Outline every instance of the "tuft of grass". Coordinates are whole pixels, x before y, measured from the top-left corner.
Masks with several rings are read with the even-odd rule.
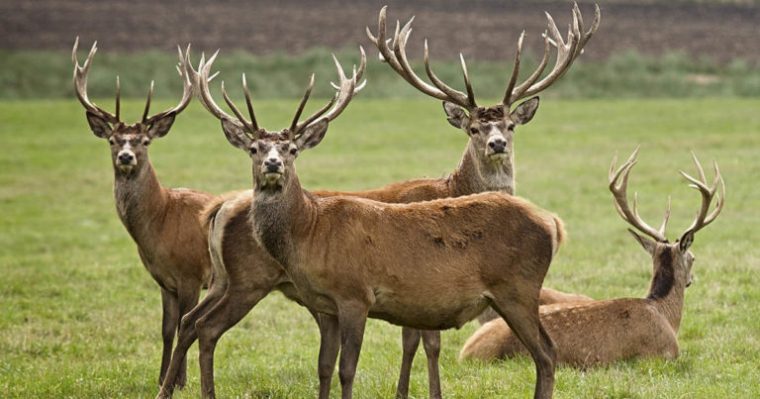
[[[740,59],[724,66],[707,59],[692,59],[682,53],[672,53],[659,57],[644,56],[634,52],[624,52],[616,55],[603,62],[587,62],[581,57],[567,74],[542,96],[565,98],[614,98],[755,97],[760,95],[760,68]],[[231,92],[241,96],[240,75],[245,72],[254,97],[259,98],[292,98],[302,94],[309,76],[313,71],[317,76],[316,97],[330,97],[333,93],[328,82],[336,79],[336,72],[328,49],[314,49],[298,56],[282,55],[255,56],[245,52],[221,53],[215,65],[222,73],[217,80],[226,80]],[[173,65],[178,61],[173,54],[153,51],[140,53],[100,53],[96,55],[89,82],[89,92],[92,97],[113,98],[116,75],[121,76],[122,94],[125,98],[141,98],[146,95],[150,79],[156,80],[156,98],[177,99],[182,86]],[[46,51],[26,51],[0,50],[0,99],[54,99],[71,97],[72,89],[71,77],[73,68],[69,54]],[[376,51],[369,50],[366,76],[369,82],[362,95],[371,98],[419,98],[420,94],[390,69],[376,60]],[[474,87],[479,98],[496,98],[503,95],[512,61],[499,62],[470,60],[468,64]],[[434,68],[440,77],[456,87],[463,87],[458,61],[434,61]],[[358,61],[358,50],[346,48],[337,54],[347,71]],[[523,57],[523,77],[535,68],[537,58],[529,54]],[[414,63],[419,75],[424,76],[422,63]],[[79,54],[81,61],[86,56],[84,47]],[[196,51],[196,62],[200,54]]]
[[[534,122],[518,128],[516,143],[518,193],[563,217],[570,237],[550,270],[546,286],[601,298],[645,295],[650,277],[652,261],[626,233],[626,224],[616,215],[606,185],[608,163],[617,150],[623,157],[642,143],[641,158],[631,176],[631,190],[639,191],[642,217],[655,223],[660,217],[668,194],[674,195],[670,235],[676,235],[690,223],[700,201],[676,171],[693,169],[688,150],[693,149],[705,163],[716,158],[727,183],[728,198],[722,216],[695,237],[695,284],[686,291],[685,313],[679,334],[681,353],[676,361],[647,360],[622,362],[609,367],[582,371],[561,367],[557,373],[556,398],[760,398],[760,349],[758,307],[760,300],[760,253],[754,240],[760,220],[760,190],[757,185],[760,120],[755,99],[693,99],[689,100],[543,101]],[[90,134],[80,104],[73,100],[0,102],[0,210],[0,305],[0,397],[7,398],[150,398],[156,394],[161,342],[159,289],[141,265],[135,247],[116,216],[112,195],[112,172],[107,144]],[[436,100],[375,100],[358,97],[332,126],[320,147],[303,153],[297,161],[301,180],[305,187],[356,190],[410,178],[444,175],[455,167],[466,141],[464,133],[449,127]],[[217,391],[220,397],[290,398],[316,396],[318,331],[308,312],[274,292],[219,341],[216,353]],[[164,185],[220,192],[251,186],[249,157],[227,144],[216,120],[194,102],[178,119],[169,135],[150,146],[151,158]],[[451,398],[530,397],[535,379],[533,363],[526,357],[495,364],[457,363],[458,350],[478,325],[470,322],[461,329],[444,332],[441,362],[444,395]],[[355,388],[356,398],[385,398],[393,396],[400,358],[400,328],[373,319],[368,323]],[[285,126],[297,101],[257,101],[257,112],[264,126]],[[411,397],[427,397],[425,361],[421,350],[413,370]],[[189,382],[179,399],[200,397],[196,348],[189,352]],[[125,101],[125,115],[139,115],[142,101]],[[156,102],[156,109],[170,106],[170,100]],[[340,390],[337,377],[333,381],[334,397]]]

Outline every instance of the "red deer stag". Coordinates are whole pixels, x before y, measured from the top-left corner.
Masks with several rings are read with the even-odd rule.
[[[334,192],[314,192],[318,196],[345,195],[363,197],[390,203],[404,203],[471,194],[483,191],[499,191],[512,194],[514,186],[513,148],[512,139],[515,123],[527,123],[534,115],[539,100],[535,97],[519,106],[510,113],[507,103],[491,107],[494,111],[489,113],[500,112],[501,117],[489,121],[485,118],[473,120],[473,126],[481,122],[483,134],[475,134],[469,126],[461,126],[470,137],[470,141],[457,170],[446,178],[413,180],[390,185],[380,189],[361,192],[342,193]],[[252,198],[249,192],[223,205],[221,201],[209,209],[209,214],[216,217],[217,239],[211,241],[212,252],[217,252],[219,268],[235,269],[252,276],[262,273],[250,265],[265,263],[257,259],[257,250],[252,243],[243,243],[251,234],[249,225],[244,222],[249,211]],[[431,398],[441,398],[438,370],[438,356],[440,349],[440,332],[430,330],[423,331],[406,328],[403,335],[404,354],[399,381],[397,396],[402,398],[407,396],[412,360],[422,334],[428,360],[430,394]],[[573,58],[569,57],[569,51],[585,44],[598,27],[600,17],[598,7],[592,28],[585,32],[579,10],[576,5],[573,12],[578,32],[569,34],[567,42],[558,52],[557,63],[547,79],[533,85],[546,66],[549,47],[545,47],[544,59],[533,79],[522,86],[534,88],[533,94],[546,88],[562,75],[581,51],[573,52]],[[228,272],[223,270],[215,274],[215,281],[219,282],[204,299],[186,318],[179,334],[188,347],[198,337],[194,323],[210,310],[224,293],[225,285],[221,280],[227,277]],[[540,304],[587,300],[591,298],[575,294],[567,294],[547,288],[541,290]],[[320,392],[327,394],[334,365],[320,362],[319,372],[321,384]],[[245,246],[250,248],[249,257],[225,258],[223,247],[240,248]],[[211,109],[202,96],[205,107],[221,119],[236,122],[217,107]],[[203,392],[213,392],[213,370],[202,367],[209,389]],[[219,336],[240,319],[232,317],[218,323],[232,323],[219,328]],[[230,223],[236,223],[238,234],[232,236],[221,231]],[[379,17],[380,32],[385,33],[385,7]],[[178,345],[174,355],[183,359],[187,350],[179,349],[185,345]],[[550,30],[558,36],[558,30],[549,16]],[[381,54],[386,54],[386,59],[395,60],[386,49],[380,48]],[[452,102],[446,102],[445,109],[457,112]],[[546,43],[564,43],[562,37]],[[485,109],[476,106],[471,112]],[[250,310],[257,302],[249,302]],[[580,37],[579,43],[574,43],[575,37]],[[442,91],[435,97],[446,96]],[[409,25],[404,29],[408,37]],[[370,35],[374,42],[378,43],[377,39]],[[236,305],[242,311],[245,306]]]
[[[335,359],[339,347],[341,356],[339,370],[343,399],[350,398],[367,317],[379,318],[395,324],[421,329],[445,329],[459,327],[479,314],[489,305],[494,307],[519,335],[532,354],[537,370],[535,398],[550,398],[553,392],[555,353],[553,342],[540,324],[538,306],[541,285],[563,236],[562,224],[559,218],[519,198],[496,192],[407,204],[392,204],[348,196],[319,197],[301,189],[293,163],[300,152],[318,145],[324,137],[333,115],[321,116],[327,106],[302,122],[300,116],[311,89],[313,78],[290,126],[277,133],[258,128],[248,100],[251,121],[245,120],[226,95],[226,99],[240,121],[234,124],[222,117],[222,125],[229,142],[251,155],[254,191],[250,212],[242,215],[251,222],[254,238],[285,270],[288,278],[297,289],[300,301],[319,315],[322,340],[319,359]],[[250,281],[238,281],[229,275],[226,298],[237,284],[257,300],[263,292],[251,292]],[[202,96],[208,97],[208,65],[204,65],[200,79]],[[216,337],[204,338],[202,317],[197,323],[199,339],[213,342]],[[345,92],[352,93],[356,81],[351,79]],[[233,257],[237,255],[234,248],[225,248]]]
[[[557,345],[558,362],[581,368],[607,364],[624,359],[640,357],[660,357],[671,360],[679,355],[677,334],[681,321],[685,288],[691,284],[694,257],[689,249],[697,231],[711,223],[722,211],[725,195],[725,186],[716,163],[714,183],[709,187],[702,167],[694,155],[699,180],[682,172],[680,173],[701,193],[702,203],[695,220],[676,242],[670,243],[665,236],[665,229],[670,212],[670,202],[661,227],[656,230],[643,221],[638,214],[634,195],[633,209],[629,208],[626,192],[629,174],[636,162],[637,149],[626,163],[616,171],[611,166],[609,188],[613,194],[616,208],[621,217],[639,232],[628,230],[653,259],[653,276],[647,297],[603,300],[569,306],[561,304],[543,307],[540,318]],[[463,359],[495,360],[526,352],[508,326],[496,319],[484,325],[467,342],[459,355]],[[709,212],[719,184],[721,188],[714,211]]]
[[[155,139],[165,136],[169,131],[177,115],[185,109],[192,97],[192,86],[184,64],[185,58],[180,51],[178,68],[184,89],[182,98],[176,106],[149,117],[153,85],[152,81],[141,122],[126,125],[120,118],[120,97],[118,76],[116,86],[115,114],[108,112],[90,100],[87,93],[87,79],[97,47],[94,43],[84,63],[80,65],[77,58],[78,41],[77,37],[72,52],[75,94],[86,110],[86,117],[92,132],[109,143],[114,173],[114,192],[117,212],[126,229],[136,244],[142,263],[161,288],[163,314],[162,323],[163,350],[159,381],[162,385],[171,358],[173,341],[182,315],[197,305],[201,289],[210,277],[211,263],[207,248],[206,233],[197,217],[198,213],[215,198],[211,194],[185,189],[165,189],[160,183],[148,156],[148,145]],[[165,382],[182,387],[186,382],[184,361],[174,379]]]

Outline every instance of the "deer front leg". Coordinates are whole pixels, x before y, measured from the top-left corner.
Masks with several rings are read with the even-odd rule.
[[[178,302],[178,310],[179,308],[177,323],[177,341],[179,345],[179,336],[182,323],[181,323],[183,316],[190,312],[198,303],[201,285],[199,282],[188,287],[182,287],[179,293]],[[183,355],[174,380],[174,386],[182,390],[186,384],[187,377],[186,376],[186,359]]]
[[[426,330],[421,332],[424,350],[425,350],[428,362],[429,395],[431,399],[441,399],[441,392],[438,360],[439,358],[441,344],[440,341],[440,331],[436,330]]]
[[[319,394],[319,399],[329,399],[331,380],[340,346],[340,334],[338,318],[333,315],[329,315],[320,313],[313,313],[314,318],[317,320],[319,326],[321,338],[318,365],[318,374],[320,383]]]
[[[413,329],[406,327],[402,327],[402,358],[401,369],[397,387],[396,398],[399,399],[406,399],[408,396],[408,392],[410,381],[410,377],[413,360],[420,342],[421,337],[420,330]]]
[[[341,347],[339,373],[342,391],[342,399],[352,399],[352,395],[353,383],[363,340],[363,336],[368,313],[368,308],[365,304],[359,303],[353,303],[349,304],[338,304],[338,313],[339,327],[341,338]]]
[[[159,380],[159,388],[162,384],[171,360],[172,348],[174,337],[177,329],[179,317],[179,305],[176,295],[162,288],[161,290],[162,302],[162,336],[163,348],[162,357]]]

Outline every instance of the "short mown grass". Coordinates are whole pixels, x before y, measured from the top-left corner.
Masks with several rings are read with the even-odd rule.
[[[694,250],[696,283],[687,290],[685,314],[679,335],[681,354],[676,361],[645,360],[624,362],[585,372],[561,367],[557,374],[556,398],[760,398],[760,319],[758,313],[760,300],[759,251],[756,244],[760,222],[760,160],[760,117],[758,100],[728,99],[689,100],[543,101],[534,122],[519,128],[516,139],[518,193],[563,217],[570,237],[552,266],[546,285],[599,298],[645,295],[650,278],[651,260],[625,232],[627,226],[615,213],[606,187],[607,169],[615,151],[623,157],[641,143],[640,161],[632,173],[631,189],[639,192],[642,216],[657,224],[668,194],[674,196],[670,235],[674,237],[691,221],[698,205],[698,195],[687,187],[677,170],[693,171],[688,150],[693,149],[706,164],[714,158],[720,165],[729,191],[724,212],[714,224],[697,234]],[[90,134],[80,104],[70,101],[0,102],[0,398],[141,398],[155,396],[160,355],[160,304],[158,287],[143,269],[134,246],[116,216],[111,192],[112,174],[107,144]],[[426,99],[389,101],[357,98],[342,117],[335,121],[322,145],[301,155],[297,168],[306,187],[357,190],[415,177],[444,175],[455,167],[467,138],[447,124],[439,103]],[[216,360],[217,391],[220,397],[299,398],[316,396],[317,329],[308,312],[274,292],[219,341]],[[164,184],[221,192],[251,186],[249,158],[227,144],[216,121],[194,102],[178,119],[171,133],[151,146],[151,158]],[[471,323],[459,330],[444,332],[441,362],[444,394],[449,398],[530,397],[533,388],[535,368],[527,358],[494,364],[458,364],[458,349],[478,325]],[[393,396],[400,357],[400,329],[384,322],[369,321],[354,391],[357,398],[387,398]],[[257,101],[257,112],[265,127],[283,127],[291,116],[296,101]],[[194,398],[200,396],[196,346],[189,351],[189,386],[175,397]],[[420,353],[413,372],[412,396],[427,397],[425,364]],[[124,114],[137,116],[143,103],[127,100]],[[336,398],[340,384],[333,380]]]

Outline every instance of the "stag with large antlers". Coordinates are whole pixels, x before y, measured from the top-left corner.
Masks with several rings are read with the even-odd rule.
[[[153,87],[151,83],[144,111],[140,123],[128,124],[121,121],[119,79],[116,79],[115,113],[108,112],[91,101],[87,93],[87,79],[97,47],[93,45],[84,63],[80,65],[77,58],[78,37],[72,51],[75,94],[86,110],[86,117],[93,134],[109,142],[115,179],[114,190],[117,212],[126,229],[136,244],[142,263],[161,288],[163,313],[162,324],[163,351],[159,382],[180,386],[185,384],[185,363],[181,364],[172,381],[163,381],[171,358],[173,342],[181,317],[197,304],[201,289],[210,278],[211,262],[207,249],[206,234],[197,217],[198,213],[215,198],[211,194],[185,189],[168,189],[161,186],[148,156],[148,145],[155,139],[165,136],[169,131],[177,115],[186,108],[192,97],[192,86],[184,64],[186,58],[180,50],[178,70],[183,83],[183,94],[179,103],[173,107],[153,115],[149,115]]]
[[[512,136],[514,132],[514,121],[524,124],[532,118],[536,107],[528,103],[520,106],[511,116],[507,113],[505,121],[493,124],[496,131],[487,132],[488,123],[483,123],[484,134],[475,134],[465,129],[470,137],[469,143],[458,168],[450,176],[439,179],[425,179],[406,181],[374,190],[359,192],[314,192],[319,196],[342,195],[356,196],[392,203],[406,203],[466,195],[486,191],[499,191],[510,194],[514,191]],[[257,247],[243,241],[251,235],[250,226],[241,222],[249,211],[252,199],[248,193],[237,198],[224,205],[221,201],[210,209],[209,214],[216,217],[217,239],[211,239],[212,253],[218,253],[214,268],[237,270],[240,275],[247,273],[250,280],[268,281],[254,276],[264,273],[258,268],[272,267],[257,257]],[[430,398],[441,398],[438,358],[440,350],[440,332],[433,330],[416,330],[403,328],[403,357],[397,393],[397,398],[407,397],[412,361],[421,337],[428,357]],[[225,292],[223,281],[231,271],[219,270],[215,275],[215,285],[208,296],[186,318],[180,333],[186,345],[179,345],[175,353],[183,359],[186,352],[181,349],[191,344],[196,337],[195,321],[208,312]],[[201,90],[200,97],[205,107],[225,124],[237,123],[241,128],[246,127],[250,131],[256,131],[258,127],[246,82],[243,76],[243,85],[250,121],[245,120],[238,109],[225,94],[225,100],[236,116],[229,115],[215,104],[208,90]],[[541,289],[540,304],[588,300],[586,296],[564,293],[550,289]],[[322,395],[326,396],[330,386],[333,364],[328,362],[320,362],[319,372]],[[209,366],[201,368],[204,381],[204,393],[213,392],[213,372]],[[232,223],[237,224],[238,235],[222,234],[220,230]],[[583,37],[583,45],[598,26],[598,14],[593,27]],[[234,256],[225,256],[225,248],[236,248]],[[381,32],[384,32],[385,8],[380,17]],[[255,301],[239,308],[241,312],[254,307]],[[217,324],[234,323],[239,319],[231,318]],[[580,19],[580,14],[576,7],[573,14]],[[203,83],[196,78],[196,83],[202,88]],[[202,360],[202,364],[209,364],[211,360]],[[219,327],[222,332],[230,327]],[[247,251],[248,256],[239,255]],[[250,264],[261,264],[254,268]]]
[[[616,211],[631,226],[630,233],[653,259],[653,276],[647,298],[628,298],[597,301],[574,305],[552,305],[541,308],[541,321],[557,344],[558,362],[581,368],[607,364],[624,359],[643,357],[657,357],[672,359],[678,356],[679,350],[677,336],[681,321],[685,290],[692,282],[692,267],[695,258],[689,249],[697,232],[712,222],[722,212],[725,196],[725,186],[716,163],[714,182],[709,186],[702,167],[697,158],[693,156],[699,178],[681,172],[690,185],[699,191],[702,198],[700,209],[694,221],[676,241],[671,243],[666,238],[665,231],[670,212],[670,200],[662,224],[657,230],[642,220],[636,209],[636,195],[631,209],[628,204],[627,186],[630,172],[636,162],[638,148],[621,167],[614,170],[615,160],[610,169],[609,187],[614,197]],[[498,319],[484,325],[467,341],[460,354],[461,359],[477,359],[489,361],[513,356],[526,351],[508,326]],[[709,211],[714,199],[715,209]]]
[[[381,57],[390,67],[410,84],[426,95],[443,101],[443,108],[451,125],[464,131],[469,137],[468,147],[460,167],[452,176],[460,178],[455,190],[451,191],[450,196],[464,195],[482,191],[498,191],[513,194],[515,189],[514,144],[515,127],[529,122],[534,116],[539,104],[538,93],[546,89],[567,72],[598,28],[601,18],[599,7],[595,7],[595,17],[590,27],[586,29],[579,7],[575,3],[572,11],[573,21],[564,40],[550,13],[546,13],[548,28],[544,35],[544,50],[542,58],[536,69],[521,83],[517,85],[525,32],[519,36],[513,70],[501,103],[488,107],[482,107],[477,105],[464,57],[460,54],[460,60],[465,86],[465,92],[458,91],[439,79],[431,68],[428,41],[424,41],[424,61],[426,73],[432,84],[427,83],[414,72],[406,53],[406,48],[412,29],[413,16],[403,27],[397,20],[393,37],[386,40],[386,6],[379,13],[377,34],[372,33],[367,27],[367,36],[377,47]],[[435,331],[413,331],[404,329],[402,370],[397,391],[397,397],[407,397],[410,368],[421,337],[427,353],[431,393],[440,391],[437,385],[437,354],[440,349],[440,334]],[[584,295],[566,294],[544,289],[542,293],[542,304],[588,300]],[[555,64],[549,73],[542,77],[550,58],[550,48],[556,46]],[[478,318],[483,323],[499,316],[490,309]],[[526,98],[528,99],[512,109],[513,105]]]
[[[536,398],[551,398],[554,378],[554,346],[538,320],[539,291],[549,266],[562,240],[563,232],[560,219],[521,199],[500,193],[489,193],[410,204],[390,204],[349,196],[317,196],[302,190],[293,164],[299,152],[316,146],[324,136],[330,119],[322,117],[294,133],[290,128],[276,133],[247,127],[248,121],[223,119],[222,124],[229,142],[248,153],[253,161],[254,191],[250,210],[237,217],[250,223],[257,242],[275,261],[284,267],[288,280],[297,288],[298,299],[317,315],[322,335],[319,365],[329,364],[331,368],[340,348],[340,376],[343,398],[351,398],[356,367],[367,317],[381,318],[395,324],[422,329],[442,329],[458,327],[473,318],[490,304],[512,325],[532,354],[537,368]],[[255,303],[265,292],[253,286],[251,279],[237,280],[226,264],[228,292],[214,308],[224,305],[232,292],[246,292],[240,299]],[[213,345],[221,328],[210,313],[195,322],[200,344]],[[209,70],[204,67],[199,80],[206,105],[211,106],[207,84]],[[245,314],[238,302],[228,306],[227,319],[233,311],[237,320]],[[521,236],[522,240],[506,240],[511,236]],[[222,248],[226,252],[235,252],[235,248]],[[211,244],[217,239],[212,231]],[[499,256],[482,256],[492,252]],[[214,113],[222,118],[221,109]],[[228,236],[228,224],[223,234]],[[355,87],[353,80],[347,86]]]

